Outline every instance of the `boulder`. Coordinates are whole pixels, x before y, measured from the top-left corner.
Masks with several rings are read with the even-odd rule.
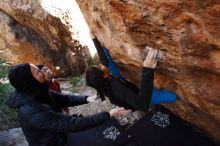
[[[139,85],[140,83],[140,77],[143,61],[146,55],[144,47],[147,46],[163,51],[164,58],[159,61],[159,66],[156,71],[155,84],[155,88],[165,89],[175,91],[182,99],[175,104],[165,105],[181,117],[203,129],[213,137],[220,140],[220,106],[220,96],[219,92],[220,86],[220,0],[211,0],[207,1],[193,0],[184,1],[180,0],[153,0],[149,1],[143,0],[110,0],[106,1],[96,0],[77,0],[78,3],[91,30],[105,46],[109,49],[110,54],[117,63],[124,76]]]

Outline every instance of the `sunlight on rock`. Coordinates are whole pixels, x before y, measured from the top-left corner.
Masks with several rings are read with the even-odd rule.
[[[50,0],[41,0],[41,3],[42,7],[52,15],[61,19],[62,22],[67,25],[72,33],[72,38],[75,39],[79,40],[81,44],[88,46],[91,56],[93,57],[96,52],[96,50],[92,41],[89,34],[89,28],[78,5],[75,0],[58,0],[54,1]]]

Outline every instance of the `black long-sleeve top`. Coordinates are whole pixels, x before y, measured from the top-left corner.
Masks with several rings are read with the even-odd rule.
[[[129,109],[146,111],[149,107],[151,102],[151,98],[153,89],[154,73],[154,69],[153,68],[149,68],[143,67],[142,72],[142,77],[140,91],[137,86],[130,82],[126,80],[122,81],[116,78],[113,78],[110,82],[111,90],[110,101],[115,104],[119,106],[122,106]],[[108,61],[104,51],[103,52],[103,48],[97,38],[94,38],[93,41],[97,50],[100,60],[102,64],[108,67]]]

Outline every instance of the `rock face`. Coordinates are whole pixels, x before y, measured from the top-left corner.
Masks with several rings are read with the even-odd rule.
[[[3,59],[7,61],[11,61],[15,63],[19,63],[30,62],[35,64],[40,63],[45,64],[51,67],[59,66],[62,75],[75,74],[79,74],[84,72],[86,65],[86,60],[88,60],[88,49],[79,44],[78,40],[72,41],[71,34],[67,27],[61,22],[59,18],[54,17],[45,11],[41,6],[40,1],[30,0],[20,0],[22,1],[14,0],[4,0],[0,2],[0,55]]]
[[[93,32],[99,39],[110,51],[110,53],[117,62],[121,70],[125,76],[138,84],[140,83],[140,77],[143,60],[145,58],[144,47],[148,46],[162,50],[165,58],[159,62],[160,66],[156,72],[155,83],[155,87],[172,90],[178,93],[183,99],[174,104],[165,105],[185,119],[203,129],[216,138],[220,140],[220,125],[220,96],[219,92],[220,86],[220,0],[211,0],[207,1],[193,0],[184,1],[180,0],[165,0],[167,1],[153,0],[149,1],[143,0],[130,1],[126,0],[110,0],[106,1],[96,0],[76,0],[84,14],[85,18]]]

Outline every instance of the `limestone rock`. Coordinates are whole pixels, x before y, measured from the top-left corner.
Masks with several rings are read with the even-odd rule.
[[[156,70],[155,85],[158,88],[162,88],[174,91],[184,98],[184,99],[168,106],[172,110],[177,113],[183,118],[205,130],[214,137],[220,140],[220,125],[220,96],[219,92],[220,86],[220,0],[211,0],[207,1],[193,0],[184,1],[180,0],[165,0],[167,1],[153,0],[149,1],[143,0],[110,0],[106,1],[98,0],[76,0],[84,14],[86,20],[92,31],[109,50],[111,55],[118,63],[121,70],[126,77],[139,84],[142,64],[146,54],[143,47],[147,46],[163,50],[165,58],[159,62],[160,67]]]
[[[23,0],[4,0],[0,2],[0,55],[4,60],[13,62],[14,63],[19,63],[30,62],[36,64],[40,63],[45,64],[53,68],[54,67],[59,66],[61,70],[59,71],[63,75],[76,74],[80,74],[84,72],[86,65],[86,61],[89,59],[88,48],[82,46],[77,40],[73,41],[71,37],[71,33],[68,28],[68,26],[63,24],[59,18],[54,17],[44,10],[41,5],[40,1],[30,0],[27,1]]]

